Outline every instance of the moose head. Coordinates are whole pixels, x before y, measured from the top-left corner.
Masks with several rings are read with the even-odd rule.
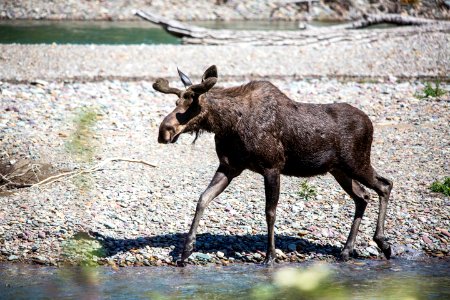
[[[216,84],[218,75],[216,66],[212,65],[203,74],[201,83],[193,85],[189,77],[179,70],[178,71],[180,78],[186,89],[184,91],[176,88],[170,87],[168,81],[162,78],[157,79],[153,86],[154,89],[162,93],[169,94],[174,94],[178,96],[178,100],[176,102],[176,108],[166,116],[160,125],[159,131],[158,142],[167,144],[176,142],[180,134],[184,132],[188,132],[194,130],[191,125],[195,123],[201,112],[200,96],[208,91]]]

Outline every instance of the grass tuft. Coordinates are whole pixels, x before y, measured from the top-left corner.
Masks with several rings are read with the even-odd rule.
[[[302,198],[307,201],[309,200],[313,200],[317,195],[317,191],[315,187],[309,184],[307,180],[303,180],[305,181],[302,181],[299,188],[298,195]]]
[[[73,154],[78,158],[83,161],[91,161],[95,152],[96,148],[94,137],[94,132],[93,128],[97,121],[97,111],[93,108],[86,107],[80,110],[80,111],[74,120],[74,124],[75,130],[71,135],[66,145],[69,152]]]
[[[441,193],[442,193],[447,196],[450,196],[450,177],[445,177],[443,181],[442,182],[438,181],[433,182],[430,188],[432,192]]]
[[[425,87],[421,93],[416,93],[415,96],[416,98],[421,99],[427,98],[430,97],[439,97],[444,95],[448,92],[440,87],[440,82],[438,81],[435,82],[435,86],[434,88],[430,82],[429,84],[429,82],[425,84]]]

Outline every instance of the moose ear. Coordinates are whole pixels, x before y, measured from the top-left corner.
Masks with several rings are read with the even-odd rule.
[[[217,82],[217,78],[215,77],[210,77],[199,84],[193,85],[190,88],[194,93],[199,95],[205,93],[211,89],[216,83]]]
[[[177,66],[177,70],[180,78],[184,86],[187,87],[192,85],[192,83],[188,76],[179,70]]]
[[[209,78],[213,77],[218,78],[218,76],[217,67],[214,65],[212,65],[205,71],[202,77],[202,82],[203,82]]]

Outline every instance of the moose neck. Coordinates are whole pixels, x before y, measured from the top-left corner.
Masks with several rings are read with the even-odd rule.
[[[199,123],[200,129],[217,134],[225,134],[231,131],[239,121],[241,113],[238,108],[236,99],[227,95],[227,89],[215,88],[202,96],[200,100],[202,108],[201,117],[202,121]]]

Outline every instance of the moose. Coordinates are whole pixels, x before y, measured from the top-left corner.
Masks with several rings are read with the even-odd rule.
[[[316,104],[294,102],[269,81],[252,81],[241,86],[226,88],[215,87],[218,77],[217,67],[213,65],[205,71],[199,84],[193,84],[187,75],[178,70],[179,76],[186,90],[170,87],[167,79],[159,78],[153,85],[154,90],[167,94],[175,94],[178,98],[175,109],[164,118],[159,128],[158,142],[163,144],[174,143],[182,133],[197,133],[204,131],[214,133],[216,151],[219,161],[219,166],[209,185],[199,198],[194,218],[184,243],[184,247],[177,265],[186,266],[186,260],[193,251],[198,226],[205,209],[212,200],[225,190],[232,180],[247,169],[263,175],[266,196],[265,213],[268,230],[266,255],[263,263],[270,264],[276,259],[274,229],[276,211],[280,190],[280,175],[308,177],[329,172],[355,202],[355,212],[350,232],[344,247],[340,254],[341,259],[348,260],[353,253],[354,244],[363,215],[370,197],[362,185],[375,191],[379,197],[379,213],[375,233],[373,238],[388,260],[391,255],[391,248],[384,235],[384,226],[388,202],[393,183],[376,172],[371,164],[370,154],[373,135],[373,126],[368,116],[360,110],[346,103]]]

